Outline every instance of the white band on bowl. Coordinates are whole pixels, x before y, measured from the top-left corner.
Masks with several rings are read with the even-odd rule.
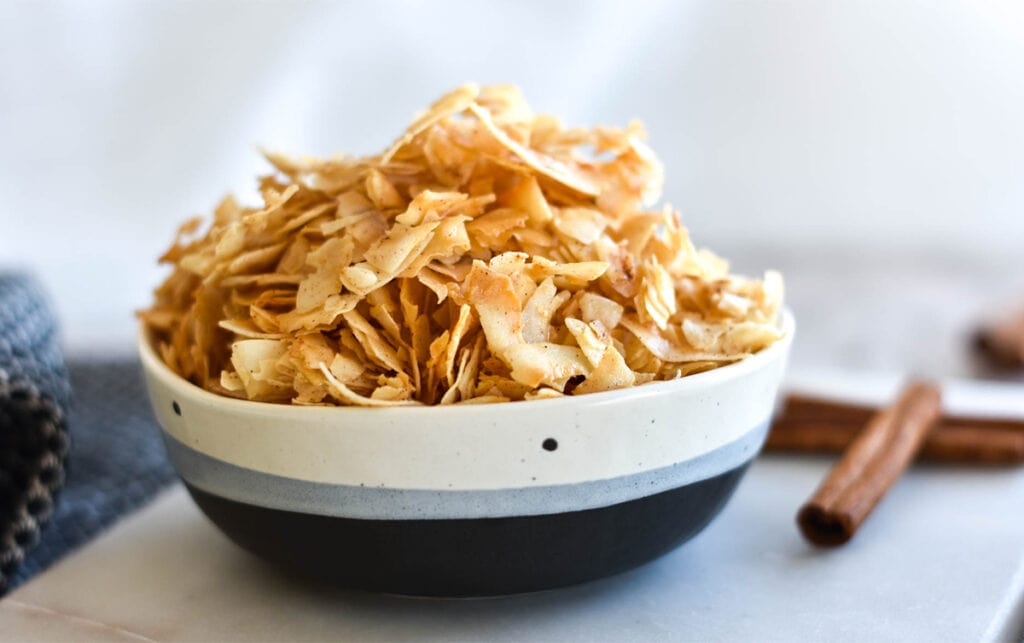
[[[198,489],[227,499],[262,507],[311,514],[361,519],[392,520],[488,518],[550,514],[604,507],[652,495],[711,478],[744,466],[757,454],[767,433],[768,422],[763,422],[737,440],[698,457],[663,468],[611,479],[566,484],[482,490],[402,489],[315,483],[262,473],[220,461],[191,449],[165,433],[165,442],[171,459],[182,478]]]

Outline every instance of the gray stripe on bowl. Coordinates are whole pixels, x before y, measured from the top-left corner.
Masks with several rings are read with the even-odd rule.
[[[550,514],[604,507],[670,490],[729,471],[751,460],[758,452],[767,434],[767,420],[738,439],[703,455],[669,466],[615,478],[577,483],[492,490],[448,490],[398,489],[373,486],[336,485],[299,480],[251,470],[216,459],[187,447],[166,432],[162,432],[169,455],[179,474],[190,484],[209,493],[252,505],[311,514],[361,519],[391,520],[487,518]]]

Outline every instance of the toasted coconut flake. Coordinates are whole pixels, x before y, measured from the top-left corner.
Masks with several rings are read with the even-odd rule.
[[[523,399],[527,400],[556,399],[554,398],[564,397],[565,394],[550,387],[543,386],[526,394]]]
[[[492,249],[499,249],[505,247],[513,234],[524,226],[529,217],[527,213],[510,208],[494,210],[475,219],[465,227],[475,242],[481,246]]]
[[[282,339],[287,336],[283,333],[267,333],[258,328],[252,321],[243,319],[232,319],[230,320],[222,320],[217,323],[219,327],[241,337],[253,339]]]
[[[304,213],[290,219],[282,228],[282,232],[289,232],[303,227],[318,218],[328,213],[336,208],[335,204],[331,202],[327,202],[313,208]]]
[[[394,208],[399,208],[405,206],[405,200],[388,178],[379,170],[374,169],[368,173],[365,187],[367,195],[374,205],[379,210],[386,210]]]
[[[527,344],[523,343],[510,346],[504,352],[504,357],[511,370],[512,379],[528,387],[534,388],[542,384],[561,389],[570,377],[588,374],[590,367],[582,350],[578,347],[549,343]]]
[[[408,226],[417,226],[428,220],[434,221],[438,220],[460,203],[468,200],[468,195],[460,192],[436,192],[429,190],[424,190],[416,196],[403,213],[395,217],[395,222]]]
[[[524,340],[531,343],[549,342],[552,329],[552,319],[555,313],[569,298],[570,294],[566,291],[558,292],[551,277],[544,280],[535,290],[527,301],[522,314]]]
[[[635,304],[641,323],[653,322],[659,329],[663,330],[667,327],[670,317],[677,311],[677,301],[673,282],[667,270],[654,260],[650,259],[643,266],[641,273],[641,290],[636,299]]]
[[[463,404],[471,404],[476,405],[502,403],[511,401],[510,398],[497,394],[484,394],[476,397],[468,398],[464,398],[458,403]]]
[[[607,347],[603,353],[601,359],[587,378],[576,387],[574,394],[584,394],[619,389],[634,386],[637,382],[637,375],[629,368],[621,354],[614,347]]]
[[[449,289],[448,284],[451,283],[438,273],[426,267],[420,269],[415,278],[422,284],[431,290],[437,297],[437,303],[442,304],[449,295]]]
[[[467,85],[441,98],[381,155],[365,157],[297,158],[265,153],[276,173],[258,180],[262,206],[247,209],[228,196],[217,205],[209,227],[196,218],[185,223],[161,260],[174,268],[141,318],[152,332],[158,354],[170,368],[214,393],[253,400],[302,405],[394,406],[420,404],[490,403],[585,394],[686,376],[739,360],[778,341],[783,284],[779,273],[767,272],[760,281],[729,274],[728,263],[707,250],[696,248],[672,207],[645,211],[660,197],[663,167],[644,142],[643,126],[635,122],[624,128],[565,129],[555,117],[533,114],[516,87]]]
[[[611,347],[611,340],[606,329],[598,323],[594,325],[589,325],[578,319],[569,317],[564,320],[566,326],[592,367],[596,367],[601,362],[606,350]]]
[[[606,329],[613,330],[618,326],[624,312],[624,307],[616,301],[592,292],[583,292],[579,302],[583,321],[588,323],[599,321]]]
[[[530,273],[533,278],[538,280],[553,276],[565,278],[568,283],[578,286],[584,285],[601,277],[610,266],[602,261],[592,261],[560,263],[536,256],[529,268]]]
[[[228,288],[235,288],[247,286],[257,286],[262,287],[276,285],[297,285],[303,281],[304,277],[300,275],[283,274],[273,273],[262,273],[264,274],[244,275],[237,275],[226,277],[220,282],[222,286]]]
[[[266,339],[246,339],[232,343],[231,363],[249,398],[270,397],[280,399],[289,396],[288,390],[277,382],[277,364],[287,351],[286,345],[283,341]]]
[[[468,329],[472,321],[472,312],[470,306],[466,305],[460,306],[458,319],[452,329],[450,340],[448,342],[445,353],[445,371],[446,381],[450,386],[454,384],[454,363],[459,346]]]
[[[526,213],[533,226],[540,227],[553,219],[552,209],[545,198],[536,178],[532,176],[527,176],[517,182],[516,186],[509,191],[506,198],[507,205],[516,210]]]
[[[386,341],[377,329],[372,325],[356,310],[344,312],[342,316],[355,334],[366,351],[367,356],[378,365],[391,370],[399,372],[403,370],[402,360],[395,348]]]
[[[463,111],[470,106],[480,93],[479,86],[472,84],[467,84],[449,93],[437,101],[425,112],[414,121],[407,130],[381,157],[381,163],[388,163],[402,147],[412,142],[416,136],[426,131],[432,126],[453,115]]]
[[[332,238],[310,254],[308,264],[317,267],[316,272],[310,275],[300,283],[296,297],[295,307],[297,312],[307,312],[322,305],[330,296],[339,294],[341,290],[341,281],[338,274],[351,258],[353,250],[350,241],[345,238]]]
[[[551,157],[540,154],[512,139],[507,132],[498,127],[487,110],[477,104],[470,104],[468,108],[474,114],[497,141],[501,145],[533,170],[546,177],[562,185],[585,195],[593,197],[600,195],[600,187],[580,169],[575,169],[566,163]]]
[[[365,255],[366,263],[380,275],[384,275],[389,280],[402,271],[426,246],[432,233],[439,225],[440,221],[428,221],[412,227],[398,223],[389,231],[386,237],[368,250]]]
[[[329,367],[330,372],[340,381],[346,383],[352,383],[357,381],[363,374],[367,368],[353,355],[342,352],[336,352],[332,358]]]
[[[479,318],[490,349],[498,355],[511,346],[523,343],[522,313],[521,306],[510,277],[493,270],[478,260],[466,280],[465,286],[467,299],[474,308]]]
[[[354,309],[360,299],[357,295],[348,294],[344,295],[333,295],[325,299],[321,307],[302,313],[297,310],[279,315],[276,319],[279,326],[284,332],[295,333],[305,330],[315,330],[332,326],[346,313]]]
[[[577,208],[561,208],[553,220],[554,227],[562,234],[584,244],[590,244],[600,239],[608,223],[606,218],[600,211],[590,208]]]
[[[399,400],[391,399],[381,399],[359,395],[348,387],[334,376],[326,365],[321,362],[319,369],[330,386],[332,394],[340,401],[346,404],[357,406],[383,407],[398,406],[415,406],[421,404],[414,400],[403,399]]]
[[[671,340],[661,334],[656,326],[646,326],[638,321],[635,317],[628,315],[621,320],[621,325],[629,330],[643,345],[654,356],[661,360],[674,363],[679,362],[704,361],[729,362],[749,356],[750,352],[728,351],[718,352],[698,350]]]
[[[459,373],[453,386],[458,392],[460,400],[468,400],[473,397],[473,393],[476,388],[479,377],[481,358],[485,344],[485,338],[481,333],[477,338],[469,354],[464,366],[460,361]]]

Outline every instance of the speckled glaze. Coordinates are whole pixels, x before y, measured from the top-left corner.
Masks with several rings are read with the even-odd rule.
[[[530,591],[574,583],[621,571],[660,555],[699,531],[720,510],[763,442],[794,330],[792,316],[784,315],[785,338],[769,348],[736,364],[674,381],[653,383],[625,390],[550,400],[488,405],[378,409],[299,407],[242,401],[214,395],[178,377],[159,360],[145,335],[140,335],[140,351],[150,395],[172,461],[202,510],[238,544],[295,572],[311,574],[344,586],[416,595],[475,596]]]

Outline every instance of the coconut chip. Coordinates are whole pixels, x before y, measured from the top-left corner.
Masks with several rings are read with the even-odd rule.
[[[637,121],[624,128],[564,128],[554,116],[534,115],[516,87],[466,85],[439,99],[380,155],[367,157],[293,158],[277,153],[264,154],[276,171],[258,180],[263,206],[248,209],[229,197],[220,202],[208,227],[196,218],[185,223],[161,261],[172,265],[173,272],[157,290],[153,306],[139,314],[153,336],[158,355],[177,373],[214,393],[258,401],[310,405],[398,406],[540,400],[612,390],[691,375],[742,359],[778,341],[784,282],[777,272],[754,280],[730,274],[727,262],[695,245],[671,207],[649,210],[660,197],[664,174]]]

